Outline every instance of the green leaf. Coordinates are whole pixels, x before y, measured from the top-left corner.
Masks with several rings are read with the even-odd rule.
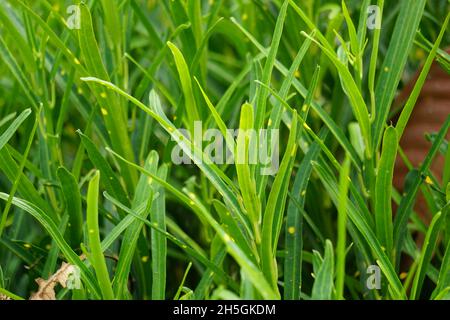
[[[26,148],[24,154],[17,171],[16,172],[16,176],[14,179],[12,188],[10,192],[10,197],[7,202],[4,209],[1,217],[0,226],[0,239],[2,235],[6,224],[6,223],[10,208],[12,204],[12,200],[16,192],[21,184],[22,174],[26,164],[26,161],[30,152],[33,142],[38,125],[38,121],[37,117],[36,117],[27,142]],[[10,133],[13,134],[8,130],[11,128],[15,131],[14,128],[14,122],[11,127],[7,130],[6,136],[2,135],[0,138],[1,141],[3,136],[5,136],[5,144],[7,140]],[[1,145],[0,150],[1,152]]]
[[[126,229],[121,246],[117,267],[114,280],[114,290],[116,298],[124,299],[128,293],[128,280],[131,268],[132,261],[136,251],[138,242],[144,223],[140,221],[135,221]],[[132,209],[136,210],[140,206],[145,204],[146,208],[139,215],[142,219],[146,219],[152,210],[156,210],[153,206],[153,196],[155,192],[152,185],[154,181],[149,179],[146,175],[142,174],[136,189],[136,193],[132,203]],[[145,163],[144,169],[153,174],[156,174],[159,159],[158,154],[153,150],[149,155]]]
[[[152,230],[151,235],[152,261],[152,300],[165,300],[166,284],[166,274],[167,252],[167,240],[164,234],[159,233],[155,230]],[[155,194],[159,194],[154,202],[153,207],[150,213],[150,217],[152,224],[164,231],[166,231],[166,198],[164,189],[160,186],[155,186],[154,189]],[[168,169],[167,165],[163,165],[158,171],[158,176],[165,180],[167,179]]]
[[[438,279],[435,290],[433,291],[432,298],[437,296],[440,292],[444,290],[450,286],[450,241],[447,241],[447,243],[445,253],[441,263],[441,266]],[[448,207],[447,205],[446,211],[442,211],[444,215],[448,215]],[[450,200],[447,201],[450,202]]]
[[[51,216],[55,221],[59,220],[55,212],[48,202],[41,198],[39,193],[34,186],[30,179],[22,173],[21,176],[17,191],[24,199],[31,202],[36,205]],[[0,169],[5,175],[9,181],[14,182],[18,176],[21,171],[19,166],[6,148],[0,150],[0,163],[2,163]]]
[[[273,290],[278,290],[277,285],[278,275],[275,255],[281,228],[288,188],[289,178],[290,177],[298,146],[296,142],[297,134],[297,118],[296,111],[294,111],[290,131],[289,139],[287,144],[286,151],[281,162],[280,166],[268,198],[266,208],[264,212],[262,226],[261,259],[261,263],[262,269],[266,278],[272,286]]]
[[[244,206],[252,223],[253,231],[257,246],[260,244],[261,238],[260,232],[261,210],[261,204],[257,195],[255,181],[251,175],[250,164],[251,163],[250,158],[258,152],[255,149],[256,137],[252,136],[254,119],[253,118],[253,106],[245,102],[241,109],[241,113],[239,129],[239,133],[237,139],[237,143],[235,159],[236,163],[236,169],[239,185],[244,202]]]
[[[450,18],[450,14],[448,14],[442,26],[441,30],[437,39],[423,67],[411,93],[401,113],[397,123],[396,128],[399,138],[401,138],[418,99],[422,88],[425,83],[433,62],[435,58],[440,45],[444,35],[447,30],[447,26],[449,22]]]
[[[336,254],[337,258],[336,267],[336,297],[339,301],[344,299],[345,262],[346,258],[346,249],[347,215],[347,205],[348,197],[347,195],[350,181],[349,177],[350,169],[350,162],[348,157],[346,157],[342,166],[339,179],[339,194],[338,217],[337,227],[338,231]]]
[[[59,167],[57,173],[60,184],[65,202],[66,210],[69,216],[68,227],[68,232],[70,236],[70,242],[73,247],[77,248],[81,242],[82,238],[83,222],[82,206],[80,190],[78,185],[74,177],[68,170],[63,167]]]
[[[79,130],[77,132],[80,137],[83,144],[86,149],[89,158],[92,163],[100,172],[101,182],[104,187],[107,191],[126,205],[130,205],[130,203],[126,193],[121,184],[116,174],[111,167],[108,162],[105,158],[100,152],[97,146],[84,134]]]
[[[28,80],[27,76],[26,76],[11,52],[2,36],[0,36],[0,56],[15,78],[16,80],[22,88],[23,92],[32,106],[34,110],[38,110],[39,106],[39,99],[34,90],[32,86]]]
[[[285,0],[282,5],[279,12],[272,40],[263,72],[261,82],[268,86],[270,85],[270,82],[281,38],[283,32],[283,28],[289,3],[289,1]],[[264,118],[266,114],[266,109],[268,93],[267,89],[263,87],[257,92],[256,103],[255,128],[259,129],[263,127]]]
[[[94,268],[97,278],[99,286],[101,290],[103,299],[109,300],[113,300],[114,296],[106,264],[105,258],[103,254],[101,246],[98,216],[98,206],[99,190],[100,172],[97,170],[89,185],[87,199],[87,227],[90,251],[88,258]]]
[[[325,254],[322,262],[316,274],[315,275],[315,279],[312,290],[311,298],[317,300],[331,300],[332,296],[333,289],[334,269],[334,259],[333,246],[330,240],[327,240],[325,247]]]
[[[187,117],[188,121],[188,126],[192,132],[193,129],[194,121],[198,121],[202,119],[199,111],[196,104],[193,91],[191,78],[188,67],[184,58],[180,50],[171,42],[167,42],[167,44],[170,49],[172,53],[177,67],[184,96],[185,102],[185,113]]]
[[[375,93],[375,83],[376,71],[378,59],[381,29],[382,28],[375,28],[373,35],[373,42],[371,55],[370,62],[368,77],[368,87],[370,95],[371,103],[371,121],[374,121],[377,113]],[[384,0],[378,0],[377,5],[380,11],[379,12],[380,17],[375,17],[379,19],[381,27],[384,5]]]
[[[320,148],[316,142],[310,148],[303,159],[297,172],[294,181],[291,191],[291,199],[288,204],[286,222],[286,250],[284,277],[285,281],[284,296],[285,300],[296,300],[300,299],[300,290],[302,282],[301,273],[302,275],[302,257],[303,241],[302,237],[304,229],[303,226],[303,210],[299,210],[305,206],[306,189],[309,183],[312,170],[312,161],[317,159],[320,153]],[[323,138],[327,133],[323,129],[320,136]]]
[[[227,133],[227,127],[225,123],[216,109],[213,105],[197,79],[195,78],[197,84],[204,98],[209,110],[210,111],[212,116],[215,121],[217,126],[222,134],[226,142],[227,146],[231,150],[235,150],[235,143],[233,139],[230,139],[229,135]]]
[[[396,129],[393,127],[388,127],[385,132],[383,142],[383,147],[377,173],[375,191],[375,197],[374,201],[375,205],[375,219],[376,233],[381,245],[385,248],[388,255],[391,255],[393,244],[393,228],[392,201],[391,197],[392,191],[392,183],[394,171],[394,167],[397,154],[398,141]]]
[[[412,300],[419,299],[423,283],[434,251],[436,246],[439,233],[442,228],[449,210],[450,204],[447,204],[443,209],[434,216],[431,222],[425,237],[424,243],[422,248],[418,266],[412,285],[410,297]]]
[[[381,67],[381,72],[378,77],[377,85],[375,91],[375,101],[377,107],[375,121],[373,125],[373,138],[372,145],[376,150],[380,143],[392,103],[405,66],[412,47],[415,36],[424,11],[426,0],[417,0],[413,1],[407,0],[400,0],[400,11],[395,25],[383,64]]]
[[[31,109],[26,109],[21,113],[5,131],[0,137],[0,150],[5,146],[19,128],[21,125],[28,117],[31,113]]]
[[[121,100],[114,94],[110,92],[103,92],[93,85],[92,90],[100,106],[100,110],[105,122],[112,144],[119,152],[130,160],[134,159],[134,156],[129,137],[127,133],[127,122],[125,118],[125,108],[122,108]],[[93,76],[97,77],[106,81],[111,81],[103,63],[95,36],[92,23],[92,18],[88,6],[82,2],[80,5],[81,19],[81,27],[78,33],[79,43],[84,64],[85,64],[87,73]],[[129,167],[126,166],[122,168],[122,174],[125,180],[129,192],[132,193],[137,179],[135,171],[130,171]]]

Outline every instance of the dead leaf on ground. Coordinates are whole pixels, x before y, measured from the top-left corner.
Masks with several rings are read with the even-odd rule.
[[[59,283],[64,289],[67,285],[67,282],[70,275],[76,272],[75,266],[71,265],[67,263],[63,263],[60,269],[53,275],[47,280],[40,278],[36,279],[36,281],[39,286],[39,290],[30,297],[30,300],[56,300],[55,288]]]

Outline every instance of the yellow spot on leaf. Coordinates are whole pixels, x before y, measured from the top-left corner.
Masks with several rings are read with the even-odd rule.
[[[417,51],[416,49],[415,55],[418,60],[421,60],[425,58],[425,54],[423,50],[422,49],[418,49]]]
[[[289,234],[295,234],[296,231],[295,227],[289,227],[288,230]]]
[[[427,176],[425,180],[426,183],[430,185],[433,185],[433,182],[429,176]]]
[[[230,242],[231,240],[231,239],[228,234],[225,234],[224,237],[224,241],[226,242]]]
[[[295,145],[292,150],[291,155],[292,157],[295,156],[297,149],[297,145]]]

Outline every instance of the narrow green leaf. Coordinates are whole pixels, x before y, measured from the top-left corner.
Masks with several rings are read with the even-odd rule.
[[[398,121],[396,127],[398,133],[398,137],[401,138],[418,99],[421,91],[424,85],[433,62],[435,58],[440,45],[444,35],[447,30],[447,26],[449,22],[450,18],[450,12],[446,18],[442,26],[441,30],[437,39],[426,61],[410,95],[401,113]]]
[[[151,233],[152,261],[152,300],[165,300],[166,284],[166,274],[167,252],[167,240],[165,236],[153,229]],[[150,213],[151,221],[153,225],[158,226],[162,231],[166,231],[166,201],[164,188],[160,186],[155,186],[154,192],[159,194],[154,203],[153,208]],[[166,180],[168,172],[168,167],[164,164],[158,171],[158,175],[161,179]]]
[[[379,19],[380,24],[380,28],[375,28],[373,35],[373,41],[370,62],[368,77],[368,87],[370,95],[371,101],[371,121],[374,121],[377,113],[376,107],[375,92],[375,82],[377,63],[378,62],[379,46],[381,30],[381,25],[383,13],[384,5],[384,0],[378,0],[377,5],[379,9],[379,17],[376,17],[376,19]]]
[[[394,168],[397,153],[398,141],[396,129],[393,127],[388,127],[385,132],[383,142],[383,147],[377,173],[375,191],[375,219],[376,233],[381,245],[385,248],[388,255],[390,256],[393,248],[393,225],[392,202],[391,196],[392,194],[392,184]]]
[[[290,1],[285,0],[282,5],[279,12],[272,40],[269,51],[267,57],[262,76],[262,82],[268,86],[269,86],[279,46],[282,34],[288,6]],[[268,93],[267,89],[261,88],[257,93],[256,104],[255,127],[257,130],[263,127],[264,118],[266,114],[266,109]]]
[[[253,106],[245,102],[241,109],[241,115],[240,119],[239,132],[237,140],[236,154],[235,158],[238,181],[244,202],[244,205],[251,220],[256,243],[259,244],[261,240],[260,230],[261,212],[261,204],[257,195],[255,180],[251,177],[250,162],[250,157],[256,154],[254,136],[252,142],[253,118]]]
[[[202,119],[199,111],[196,104],[195,100],[192,86],[192,82],[188,67],[181,51],[171,42],[167,42],[167,44],[170,49],[172,53],[177,67],[184,96],[185,102],[185,113],[187,117],[188,121],[188,127],[193,130],[194,121],[198,121]]]
[[[60,184],[65,202],[66,210],[69,216],[68,226],[67,230],[70,236],[70,242],[73,247],[77,248],[82,240],[83,221],[82,206],[81,198],[80,189],[74,177],[68,170],[63,167],[60,167],[57,172],[57,174]]]
[[[334,269],[334,259],[333,246],[330,240],[326,240],[325,252],[323,260],[315,276],[315,279],[312,290],[311,298],[317,300],[331,300],[332,296],[333,289]]]
[[[25,167],[26,161],[30,152],[35,135],[37,129],[38,123],[37,117],[35,120],[29,136],[24,154],[19,167],[10,192],[10,197],[8,200],[2,213],[0,224],[0,239],[5,227],[10,208],[12,204],[13,197],[21,184],[22,174]],[[6,133],[0,137],[0,140],[3,140],[2,138],[5,137],[4,142],[5,144],[9,138],[17,128],[18,123],[22,123],[19,115],[19,120],[17,123],[13,123],[8,129]],[[27,110],[23,112],[25,117],[27,116]],[[3,146],[0,145],[0,151]],[[4,145],[3,142],[0,141],[0,143]]]
[[[79,130],[77,132],[81,139],[81,141],[86,149],[88,156],[92,163],[100,172],[101,182],[104,187],[107,191],[126,205],[130,205],[130,202],[125,191],[122,186],[117,176],[105,158],[100,152],[97,146],[84,134]]]
[[[0,137],[0,150],[5,146],[19,128],[21,125],[28,117],[31,113],[31,109],[25,109],[13,122],[3,133]]]
[[[141,221],[135,221],[125,230],[124,238],[121,245],[118,263],[114,280],[114,290],[116,298],[124,299],[128,294],[128,280],[131,268],[131,265],[137,249],[138,242],[144,223]],[[145,204],[146,208],[140,214],[141,219],[145,219],[149,216],[150,212],[157,209],[153,205],[153,194],[155,194],[155,190],[153,188],[153,180],[148,179],[146,175],[142,174],[139,180],[138,186],[136,188],[136,193],[132,202],[132,209],[136,210],[140,206]],[[156,175],[159,158],[156,151],[152,151],[146,160],[144,169]]]
[[[381,142],[383,132],[395,94],[402,75],[409,54],[412,47],[415,36],[424,11],[426,0],[401,0],[399,5],[400,7],[400,12],[397,19],[383,64],[381,68],[381,72],[378,77],[377,85],[375,89],[375,102],[377,107],[375,120],[372,131],[373,139],[372,144],[375,150],[376,150]]]
[[[317,159],[320,153],[320,148],[316,142],[311,146],[303,159],[297,172],[294,181],[291,191],[291,198],[288,204],[286,222],[286,252],[284,274],[285,283],[284,296],[285,300],[296,300],[300,299],[300,290],[302,282],[301,273],[302,275],[303,241],[302,236],[304,231],[303,224],[303,216],[304,210],[299,210],[304,207],[306,195],[307,187],[310,181],[310,176],[312,172],[312,161]],[[323,139],[326,134],[326,130],[322,130],[320,135]]]
[[[445,253],[441,263],[441,266],[438,279],[435,290],[433,291],[432,298],[437,296],[441,291],[446,290],[446,288],[450,287],[450,241],[447,241],[447,243]],[[443,211],[444,215],[448,215],[448,206],[447,208],[447,212]],[[450,202],[450,199],[447,199],[448,202]]]
[[[97,278],[99,286],[101,290],[103,299],[110,300],[114,300],[114,293],[113,293],[104,255],[103,255],[101,247],[98,214],[99,183],[100,179],[100,172],[97,170],[89,185],[87,199],[87,226],[90,251],[88,258],[94,268]]]
[[[39,99],[34,90],[27,77],[24,73],[14,56],[11,52],[2,36],[0,36],[0,56],[21,87],[24,93],[28,100],[31,104],[34,110],[38,110],[39,106]]]
[[[447,204],[444,208],[434,216],[431,222],[425,238],[424,243],[422,248],[418,266],[412,285],[410,297],[412,300],[419,299],[424,280],[434,251],[436,246],[439,233],[447,216],[450,204]]]
[[[348,157],[346,157],[342,166],[339,179],[339,195],[338,218],[337,227],[338,231],[338,235],[336,253],[337,260],[336,265],[336,297],[339,301],[344,299],[345,262],[346,260],[346,248],[347,216],[347,205],[348,197],[347,195],[350,181],[349,177],[350,169],[350,162]]]
[[[105,122],[112,144],[119,152],[130,160],[134,159],[134,154],[131,145],[130,139],[127,133],[127,124],[125,110],[122,106],[121,101],[116,95],[110,92],[103,92],[97,87],[92,87],[92,90],[100,106],[100,110]],[[87,5],[83,3],[80,4],[81,22],[81,27],[78,33],[78,38],[82,56],[88,74],[97,77],[106,81],[110,81],[110,79],[102,59],[93,28],[91,14]],[[136,173],[128,167],[122,168],[122,174],[124,178],[129,192],[133,192],[137,178]]]
[[[273,290],[278,290],[277,285],[278,275],[275,254],[277,247],[281,225],[287,194],[289,178],[291,173],[298,146],[296,142],[297,134],[297,120],[296,111],[294,111],[290,131],[289,139],[287,144],[286,151],[284,155],[278,172],[269,195],[266,208],[264,212],[262,226],[261,259],[261,263],[262,269],[266,278],[272,286]]]

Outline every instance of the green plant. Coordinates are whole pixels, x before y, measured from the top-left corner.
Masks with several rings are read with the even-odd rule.
[[[400,194],[392,184],[395,159],[403,153],[399,143],[434,60],[448,71],[449,56],[442,48],[449,44],[447,0],[355,1],[310,0],[233,1],[163,0],[92,0],[74,4],[69,0],[7,1],[0,2],[0,94],[0,209],[0,295],[15,299],[28,298],[36,288],[34,278],[48,279],[64,261],[80,270],[82,285],[78,289],[57,288],[57,299],[213,299],[229,297],[247,299],[450,299],[450,250],[449,205],[450,151],[446,138],[450,125],[450,115],[434,138],[428,154],[419,168],[411,168],[404,193]],[[279,168],[273,176],[263,174],[264,164],[248,161],[260,150],[243,130],[279,130]],[[216,129],[223,135],[225,145],[246,161],[214,164],[205,144],[194,140],[198,124],[202,130]],[[414,72],[423,61],[421,73],[395,124],[391,126],[391,105],[402,83],[402,76]],[[413,209],[420,190],[431,202],[432,222],[427,226]],[[368,266],[380,267],[382,287],[371,291],[366,284]],[[377,4],[382,16],[381,29],[368,29],[368,6]],[[447,159],[443,177],[435,177],[429,167],[439,152]],[[175,164],[172,152],[177,146],[194,164]],[[413,232],[425,235],[423,246],[414,241]],[[79,13],[79,27],[66,24]],[[240,129],[236,139],[226,133],[230,129]],[[417,59],[414,53],[427,54],[427,59]],[[416,262],[407,265],[408,256]]]

